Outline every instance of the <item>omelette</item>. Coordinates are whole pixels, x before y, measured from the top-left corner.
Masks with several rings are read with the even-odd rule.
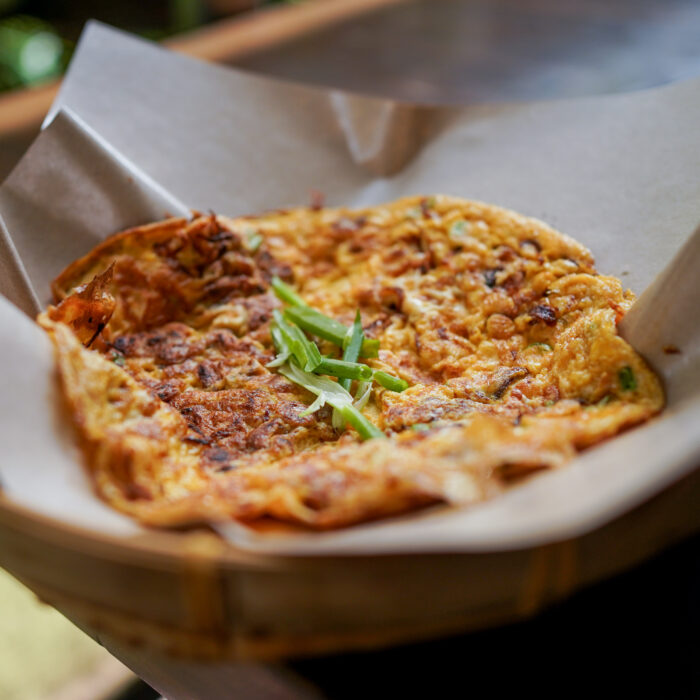
[[[615,278],[598,274],[589,250],[541,222],[492,205],[445,196],[409,198],[359,211],[313,207],[235,218],[211,214],[174,218],[115,234],[63,271],[53,284],[54,303],[38,319],[53,340],[61,390],[97,494],[114,507],[152,526],[179,526],[202,522],[278,520],[319,529],[340,527],[438,504],[462,506],[491,498],[533,474],[561,468],[581,451],[652,417],[664,407],[661,382],[616,329],[635,297]]]

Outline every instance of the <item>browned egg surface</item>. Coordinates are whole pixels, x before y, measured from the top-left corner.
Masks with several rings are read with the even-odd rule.
[[[61,385],[98,493],[112,505],[148,524],[174,525],[211,520],[273,518],[320,528],[336,527],[440,502],[466,504],[492,496],[519,477],[562,466],[579,451],[653,416],[665,402],[659,381],[615,328],[634,300],[617,279],[597,274],[589,250],[540,222],[494,206],[443,196],[410,198],[364,210],[304,209],[233,219],[215,215],[163,221],[114,235],[65,270],[54,283],[55,305],[39,317],[55,344]],[[365,413],[387,436],[363,442],[351,428],[340,434],[332,426],[329,406],[302,418],[301,414],[315,397],[265,365],[276,356],[270,338],[271,311],[280,304],[269,287],[272,275],[285,279],[312,307],[349,326],[359,308],[366,336],[380,341],[379,357],[365,362],[405,379],[411,386],[400,394],[374,385]],[[322,352],[333,352],[334,346],[319,340]]]

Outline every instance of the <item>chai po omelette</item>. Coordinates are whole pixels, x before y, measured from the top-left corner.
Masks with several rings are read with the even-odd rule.
[[[65,270],[52,285],[56,304],[38,317],[54,342],[61,387],[98,494],[113,506],[147,524],[166,526],[231,519],[250,521],[266,517],[321,528],[339,527],[436,503],[469,504],[493,496],[524,475],[561,467],[580,451],[658,413],[665,402],[660,382],[639,355],[617,334],[617,325],[634,300],[617,279],[597,274],[590,251],[541,222],[494,206],[445,196],[409,198],[359,211],[307,208],[232,219],[214,214],[167,220],[114,235]],[[352,425],[337,420],[331,403],[309,412],[316,395],[284,373],[273,330],[283,304],[270,287],[278,278],[315,312],[350,329],[359,309],[359,333],[379,350],[354,362],[395,377],[403,390],[396,391],[374,382],[362,384],[363,401],[352,405],[377,436],[364,441]],[[307,331],[302,339],[335,364],[344,349]],[[359,381],[345,380],[349,395],[356,399]]]

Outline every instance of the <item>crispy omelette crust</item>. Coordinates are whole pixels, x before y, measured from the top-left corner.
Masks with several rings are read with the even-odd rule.
[[[634,300],[615,278],[597,275],[590,251],[542,223],[494,206],[444,196],[409,198],[367,210],[303,209],[235,219],[215,215],[165,221],[115,234],[68,268],[53,283],[56,305],[38,317],[54,341],[62,388],[99,494],[115,507],[151,525],[177,525],[206,520],[274,518],[322,528],[342,526],[439,502],[466,504],[492,496],[517,477],[563,465],[579,451],[653,416],[665,402],[659,380],[617,332],[616,325]],[[366,335],[381,341],[379,357],[367,363],[406,379],[411,388],[400,394],[375,386],[365,414],[385,431],[389,439],[360,442],[354,432],[335,433],[328,408],[303,418],[299,415],[314,397],[264,365],[274,357],[269,331],[270,312],[279,304],[268,286],[274,274],[293,284],[309,304],[348,325],[359,307]],[[253,251],[250,241],[259,234],[264,242]]]

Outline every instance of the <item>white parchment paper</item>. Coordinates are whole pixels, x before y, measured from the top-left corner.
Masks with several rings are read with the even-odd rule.
[[[48,283],[63,267],[113,231],[193,208],[235,215],[307,203],[311,189],[324,191],[329,205],[371,205],[414,193],[443,193],[495,203],[544,220],[592,248],[601,272],[617,275],[638,294],[649,288],[623,324],[623,332],[650,360],[666,380],[670,405],[661,418],[586,452],[565,470],[539,477],[493,501],[464,510],[440,510],[326,534],[260,535],[234,524],[223,530],[238,546],[267,551],[304,553],[481,550],[530,546],[581,534],[627,511],[700,465],[700,281],[700,235],[692,235],[700,214],[700,79],[635,94],[544,103],[456,108],[411,105],[281,83],[185,58],[98,24],[89,25],[44,130],[21,163],[0,188],[0,292],[30,315],[48,301]],[[3,452],[0,474],[5,492],[17,502],[68,522],[111,533],[134,533],[138,527],[102,504],[91,492],[54,393],[49,345],[39,329],[8,302],[0,298],[0,412]],[[677,345],[681,354],[664,354],[665,345]]]

